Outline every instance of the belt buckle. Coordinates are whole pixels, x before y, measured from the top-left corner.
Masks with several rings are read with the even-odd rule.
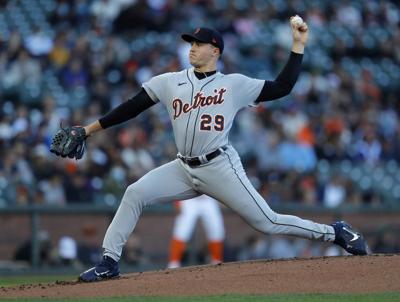
[[[186,158],[182,155],[179,153],[178,152],[177,157],[185,163],[187,162]]]
[[[178,152],[177,157],[190,166],[196,166],[205,164],[209,162],[216,157],[226,150],[226,149],[225,145],[224,147],[221,147],[207,154],[204,154],[197,157],[186,157],[179,153]],[[214,153],[218,153],[216,155],[209,159],[207,157]],[[200,163],[198,164],[193,164],[194,161],[198,161]]]
[[[195,157],[186,157],[179,153],[178,152],[177,157],[181,160],[186,164],[190,166],[193,166],[192,162],[197,159],[199,158]]]

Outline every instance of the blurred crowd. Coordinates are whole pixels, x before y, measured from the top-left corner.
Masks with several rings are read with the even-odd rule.
[[[304,239],[285,236],[268,236],[257,232],[248,236],[239,245],[232,245],[225,241],[224,245],[223,262],[228,262],[261,259],[306,258],[315,257],[349,255],[338,246],[328,243],[314,242]],[[102,249],[94,236],[98,230],[96,226],[88,224],[83,226],[82,231],[83,236],[80,241],[71,236],[65,235],[58,238],[52,238],[49,232],[43,229],[38,233],[39,265],[46,267],[71,267],[79,269],[95,264],[102,258]],[[134,232],[129,238],[124,248],[121,260],[125,265],[134,267],[140,270],[148,270],[152,268],[166,268],[168,260],[167,250],[144,250],[143,245],[144,238]],[[375,253],[397,253],[400,249],[400,239],[398,235],[399,227],[381,225],[371,233],[366,232],[370,249]],[[182,266],[210,263],[209,253],[207,241],[200,243],[192,238],[188,243],[188,247],[185,251],[182,260]],[[31,240],[29,239],[18,246],[12,258],[20,263],[31,263]]]
[[[48,151],[51,138],[60,125],[84,125],[95,120],[139,91],[143,82],[158,74],[188,67],[187,53],[188,45],[180,41],[180,33],[201,26],[215,27],[224,35],[226,47],[218,68],[224,73],[238,72],[254,77],[271,80],[276,77],[289,56],[291,38],[288,20],[291,15],[300,14],[310,27],[310,37],[304,58],[302,73],[292,93],[284,99],[240,112],[231,132],[231,142],[241,153],[249,178],[270,203],[293,202],[334,207],[345,204],[381,204],[386,199],[371,186],[362,186],[362,177],[352,179],[344,173],[329,173],[322,176],[321,163],[332,165],[346,161],[351,168],[358,165],[381,166],[389,162],[396,166],[400,159],[399,120],[400,104],[400,8],[397,1],[312,1],[256,0],[252,1],[198,0],[187,1],[169,0],[21,0],[1,2],[0,21],[0,206],[36,204],[63,205],[69,203],[117,204],[126,187],[150,170],[174,158],[176,153],[170,122],[162,105],[155,106],[135,119],[89,138],[87,152],[81,161],[59,159]]]

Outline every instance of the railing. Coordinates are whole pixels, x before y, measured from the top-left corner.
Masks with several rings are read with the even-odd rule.
[[[38,236],[40,228],[40,216],[44,214],[82,215],[84,214],[113,215],[117,209],[117,206],[113,207],[102,205],[79,205],[57,206],[45,206],[30,205],[26,206],[12,206],[0,208],[0,216],[5,215],[13,214],[26,215],[30,215],[31,237],[31,242],[32,268],[39,268],[39,240]],[[144,213],[171,213],[172,209],[169,205],[159,205],[144,210]]]

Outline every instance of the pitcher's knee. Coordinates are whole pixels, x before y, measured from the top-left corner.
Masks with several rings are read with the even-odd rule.
[[[132,183],[134,184],[129,185],[126,190],[122,199],[122,203],[123,202],[127,203],[133,206],[140,206],[142,209],[145,205],[145,201],[144,197],[139,193],[141,192],[136,183]]]
[[[265,216],[262,218],[254,220],[252,224],[254,228],[263,233],[268,234],[275,234],[276,232],[276,226],[277,214],[273,212],[270,216]]]
[[[273,229],[273,224],[271,222],[267,221],[261,221],[252,226],[256,227],[254,228],[261,232],[268,235],[273,234],[274,234]]]

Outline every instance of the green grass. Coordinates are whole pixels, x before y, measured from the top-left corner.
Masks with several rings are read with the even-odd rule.
[[[1,276],[0,279],[0,286],[3,287],[7,287],[19,285],[24,284],[47,283],[53,283],[58,280],[59,281],[73,281],[77,279],[76,275],[71,276],[61,275],[48,276],[50,275],[36,276],[38,275],[32,276],[28,275],[26,276],[11,276],[7,277]]]
[[[44,298],[18,299],[6,299],[1,301],[16,302],[14,301],[37,302],[49,301],[64,302],[140,302],[220,302],[259,302],[263,301],[270,302],[340,302],[396,302],[400,301],[400,293],[384,293],[380,294],[351,294],[347,295],[343,294],[304,294],[282,295],[232,295],[213,296],[191,297],[125,297],[103,298],[88,298],[66,299],[48,299]]]

